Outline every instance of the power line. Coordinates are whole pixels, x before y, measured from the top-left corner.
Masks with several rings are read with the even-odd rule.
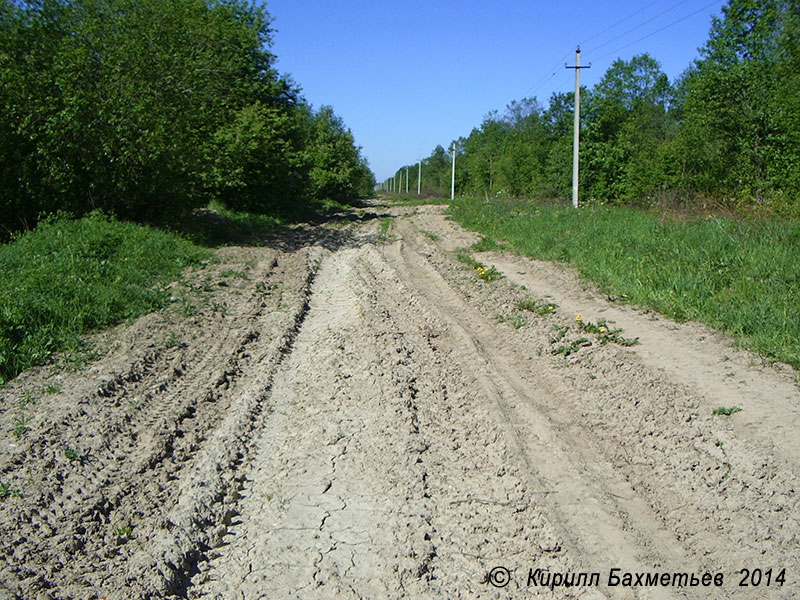
[[[560,69],[563,61],[571,55],[573,51],[571,50],[560,58],[556,64],[547,71],[552,73],[549,75],[546,74],[532,86],[523,95],[523,97],[529,97],[532,93],[533,95],[560,72]]]
[[[716,4],[723,2],[724,0],[714,0],[714,1],[681,18],[666,25],[657,30],[650,33],[611,52],[594,60],[602,60],[611,56],[628,47],[638,43],[655,35],[681,22],[686,20]]]
[[[572,78],[572,76],[568,76],[561,80],[560,80],[559,84],[556,87],[556,89],[561,89],[565,87],[570,81]]]
[[[523,94],[523,97],[529,97],[536,94],[541,88],[555,78],[560,71],[560,67],[564,60],[572,54],[572,49],[559,59],[559,61],[550,69],[548,69],[549,75],[547,73],[541,78]],[[637,30],[658,18],[687,2],[689,0],[683,0],[658,14],[591,50],[588,52],[594,52],[603,47]],[[584,41],[580,45],[597,38],[614,28],[644,11],[661,0],[654,0],[641,8],[633,12],[597,33],[591,36]],[[561,83],[558,87],[562,87]]]
[[[636,11],[621,19],[612,25],[604,29],[600,32],[594,35],[580,43],[580,45],[584,45],[588,42],[600,36],[610,30],[614,28],[638,14],[642,12],[651,6],[659,2],[661,0],[653,0],[653,1]]]
[[[714,1],[693,12],[611,52],[594,60],[602,60],[628,47],[651,37],[705,10],[726,0],[714,0]],[[662,16],[685,4],[689,0],[680,0],[680,1],[650,18],[586,52],[588,54],[596,51],[638,30]],[[554,79],[561,71],[561,66],[564,60],[572,54],[572,50],[570,50],[534,84],[524,93],[523,97],[534,96],[543,87]],[[586,42],[596,39],[602,35],[634,17],[662,0],[654,0],[643,7],[633,12],[588,38],[581,43],[583,46]],[[569,80],[562,80],[556,89],[562,88]]]
[[[681,1],[667,9],[650,18],[636,26],[594,48],[586,52],[596,52],[597,50],[614,42],[637,30],[658,18],[686,3],[689,0],[681,0]]]

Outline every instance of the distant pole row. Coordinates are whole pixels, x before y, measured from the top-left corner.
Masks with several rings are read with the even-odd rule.
[[[375,191],[383,191],[391,193],[396,193],[403,190],[403,170],[401,169],[395,176],[387,179],[381,183],[375,185]],[[422,157],[420,156],[418,160],[417,195],[421,195],[422,163]],[[409,194],[409,186],[410,178],[408,165],[405,168],[405,193]]]
[[[575,65],[569,66],[565,64],[565,68],[575,70],[574,115],[573,154],[572,199],[573,207],[577,209],[579,205],[579,155],[580,137],[579,133],[580,127],[580,69],[591,68],[591,65],[581,66],[580,61],[581,47],[577,46],[575,53]],[[402,169],[397,175],[376,186],[376,189],[393,193],[402,189],[403,179]],[[450,199],[454,201],[455,191],[455,168],[457,147],[454,141],[452,147],[452,165]],[[417,195],[421,195],[422,158],[420,157],[418,163]],[[409,167],[405,166],[405,194],[409,193]]]
[[[383,191],[391,193],[396,193],[403,190],[403,168],[396,175],[375,186],[375,191]],[[455,167],[457,146],[454,141],[451,149],[452,154],[451,189],[450,199],[453,200],[455,192]],[[422,157],[420,156],[418,160],[417,195],[421,195],[422,167]],[[410,178],[408,165],[405,168],[405,193],[409,194],[409,186]]]

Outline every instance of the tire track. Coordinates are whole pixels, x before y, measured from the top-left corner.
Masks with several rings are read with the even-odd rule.
[[[726,572],[726,588],[711,588],[715,597],[763,598],[764,589],[736,589],[735,568],[795,568],[800,562],[796,542],[800,524],[792,444],[771,455],[762,437],[699,412],[702,405],[691,388],[642,364],[631,350],[593,344],[566,358],[551,355],[553,327],[565,317],[524,315],[514,328],[489,316],[510,314],[524,291],[505,280],[485,284],[470,277],[448,252],[473,238],[429,208],[396,210],[388,235],[379,235],[378,213],[364,213],[343,230],[321,226],[273,236],[273,247],[220,251],[231,260],[204,272],[197,286],[214,287],[214,307],[181,319],[163,312],[108,337],[118,345],[107,357],[80,375],[50,370],[68,384],[59,394],[23,404],[51,375],[31,373],[3,391],[0,422],[8,431],[20,406],[31,412],[30,430],[0,453],[0,479],[22,493],[7,495],[0,505],[0,596],[38,599],[417,598],[604,598],[706,597],[710,588],[528,587],[528,573],[600,573],[603,585],[610,567],[636,572]],[[488,576],[498,567],[508,568],[509,586],[495,589]],[[797,586],[792,580],[785,588],[766,590],[771,598],[791,598]],[[63,450],[74,447],[86,458],[70,461]]]
[[[572,390],[552,388],[551,383],[536,376],[529,365],[519,361],[517,352],[496,334],[483,316],[466,303],[419,253],[414,246],[414,232],[403,221],[398,228],[404,238],[386,251],[387,259],[398,271],[402,279],[412,283],[414,291],[425,298],[427,306],[436,307],[442,320],[448,323],[455,338],[455,346],[462,350],[457,360],[479,374],[478,381],[487,399],[498,407],[498,423],[508,429],[515,442],[515,451],[524,465],[529,484],[548,491],[542,503],[546,505],[552,521],[560,525],[562,537],[571,541],[571,550],[585,571],[604,571],[596,558],[602,556],[604,562],[635,573],[650,570],[656,565],[663,569],[679,571],[685,564],[688,552],[665,527],[613,466],[601,460],[596,444],[579,429],[553,422],[541,408],[557,397],[569,394]],[[666,589],[646,593],[645,597],[673,597]]]
[[[185,574],[219,532],[204,528],[208,522],[227,519],[225,502],[247,445],[236,446],[258,422],[257,386],[267,384],[256,375],[270,372],[283,354],[288,352],[306,306],[308,290],[316,268],[307,251],[284,256],[264,251],[250,274],[265,292],[252,292],[244,302],[228,295],[232,311],[213,328],[177,330],[195,342],[153,347],[135,357],[142,347],[135,338],[153,339],[149,329],[162,318],[158,314],[145,317],[131,334],[134,358],[127,366],[112,354],[115,374],[102,376],[99,383],[93,374],[105,370],[101,363],[93,367],[87,377],[74,383],[47,406],[34,406],[43,418],[31,421],[31,431],[3,467],[5,473],[24,471],[38,494],[32,496],[23,485],[20,496],[3,503],[3,535],[0,540],[6,563],[0,563],[3,584],[30,597],[39,591],[51,598],[150,598],[181,589]],[[190,487],[193,499],[188,520],[181,517],[181,487],[204,470],[202,491]],[[75,448],[84,458],[70,461],[61,454],[64,447]],[[277,292],[270,297],[271,280]]]
[[[315,284],[310,311],[292,354],[280,368],[271,391],[272,412],[258,444],[257,456],[243,489],[240,516],[190,587],[191,598],[229,598],[234,589],[240,598],[284,597],[327,598],[507,597],[487,584],[486,573],[499,561],[524,556],[544,567],[565,570],[577,566],[538,505],[538,492],[528,487],[508,435],[499,426],[491,404],[459,362],[460,355],[453,349],[452,325],[436,315],[374,246],[339,252],[325,259]],[[520,563],[513,589],[523,591],[526,573]],[[599,597],[597,590],[583,590],[574,597]]]

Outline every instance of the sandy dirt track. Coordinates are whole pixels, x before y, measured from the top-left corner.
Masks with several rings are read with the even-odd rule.
[[[174,306],[97,337],[105,356],[79,371],[53,366],[24,373],[0,392],[0,482],[7,488],[0,505],[0,598],[50,599],[517,598],[791,598],[800,596],[800,508],[797,494],[800,465],[800,394],[795,373],[732,347],[725,338],[698,324],[681,324],[623,305],[583,284],[565,268],[500,252],[474,255],[504,274],[498,281],[482,281],[474,269],[455,260],[454,253],[479,239],[446,219],[440,206],[388,207],[375,205],[324,224],[276,234],[257,246],[219,249],[219,260],[191,277],[204,298],[188,304],[177,291]],[[722,586],[609,585],[614,574],[720,575]],[[584,323],[604,320],[638,345],[622,346],[580,329],[579,312]],[[599,573],[597,585],[553,586],[557,576]],[[542,316],[517,305],[527,298],[556,308]],[[741,569],[758,570],[759,585],[740,586]],[[740,406],[731,416],[711,414],[715,408]]]

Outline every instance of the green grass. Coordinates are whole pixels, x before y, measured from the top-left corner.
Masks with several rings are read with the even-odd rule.
[[[69,461],[81,463],[83,462],[83,456],[74,449],[69,447],[65,447],[63,451],[64,457],[68,459]]]
[[[387,238],[388,234],[391,224],[391,217],[385,217],[380,219],[380,227],[379,236],[382,238]]]
[[[461,250],[455,254],[456,260],[474,269],[478,278],[488,282],[494,281],[503,277],[502,273],[496,270],[494,266],[488,267],[473,258],[467,251]]]
[[[568,344],[560,345],[551,350],[551,354],[556,355],[561,355],[566,357],[577,352],[585,345],[590,344],[590,339],[582,337]]]
[[[730,407],[719,407],[713,410],[711,414],[718,416],[730,416],[738,412],[741,412],[743,409],[737,406]]]
[[[577,268],[581,274],[621,300],[653,309],[677,320],[699,320],[733,337],[742,345],[770,358],[800,367],[800,222],[792,220],[735,220],[715,217],[679,219],[654,211],[606,207],[586,207],[576,211],[569,207],[543,206],[528,202],[473,199],[459,199],[451,205],[450,214],[459,223],[519,252],[539,259],[563,261]]]
[[[531,298],[526,298],[518,301],[515,306],[519,310],[523,310],[533,312],[541,316],[548,316],[552,314],[557,310],[558,306],[555,302],[543,300],[538,300]]]
[[[36,229],[18,237],[11,243],[0,247],[0,353],[0,385],[31,366],[46,363],[54,353],[79,349],[81,334],[108,327],[161,307],[168,301],[167,284],[177,279],[184,268],[211,259],[211,252],[193,245],[175,235],[93,214],[82,219],[54,218],[41,222]]]
[[[600,319],[596,324],[592,322],[585,322],[581,319],[577,319],[577,322],[582,331],[597,335],[599,341],[603,346],[609,342],[624,346],[632,346],[638,344],[638,338],[625,338],[621,335],[623,330],[619,328],[613,328],[606,319]]]
[[[15,426],[13,430],[12,430],[14,437],[18,440],[25,436],[28,431],[30,431],[30,427],[28,427],[28,423],[30,422],[30,418],[25,415],[21,415],[15,419]]]
[[[505,323],[510,325],[515,329],[519,329],[526,324],[525,318],[520,315],[510,314],[496,313],[493,318],[500,323]]]

